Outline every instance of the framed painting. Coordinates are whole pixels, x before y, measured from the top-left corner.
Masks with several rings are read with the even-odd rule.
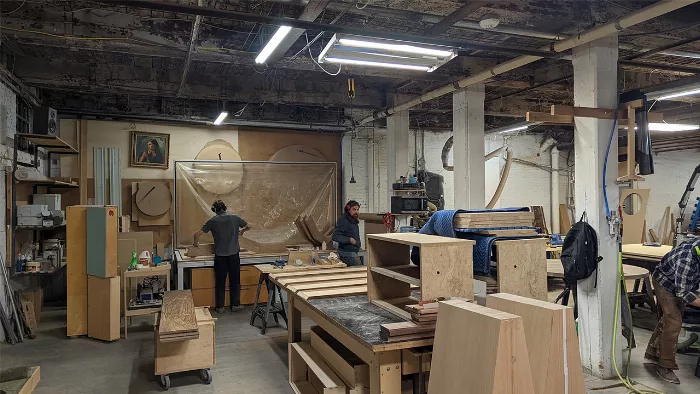
[[[130,166],[167,169],[169,166],[169,150],[170,146],[169,141],[171,135],[165,134],[137,131],[133,131],[131,138],[130,161]]]

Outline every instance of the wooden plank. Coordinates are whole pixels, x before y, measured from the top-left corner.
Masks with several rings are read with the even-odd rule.
[[[406,308],[408,311],[414,314],[438,314],[438,308],[439,302],[435,302],[433,303],[425,303],[421,305],[407,305]]]
[[[347,273],[355,271],[356,272],[362,271],[366,272],[367,267],[362,267],[356,268],[352,267],[342,268],[327,268],[327,266],[320,266],[305,266],[301,267],[285,266],[284,269],[273,269],[270,271],[270,277],[276,279],[295,277],[310,276],[331,274]]]
[[[323,386],[323,394],[345,394],[346,388],[342,381],[337,375],[324,361],[321,356],[312,349],[311,346],[305,343],[289,343],[289,368],[290,374],[289,378],[290,384],[298,384],[307,381],[310,374],[313,374]]]
[[[534,394],[534,390],[522,318],[518,316],[459,300],[441,301],[435,336],[428,393],[461,393],[469,386],[469,392],[484,394]]]
[[[347,287],[335,288],[329,289],[319,290],[301,291],[296,294],[303,299],[313,299],[333,297],[353,295],[363,294],[367,293],[367,286],[349,286]]]
[[[412,322],[399,322],[395,323],[386,323],[380,325],[380,334],[385,338],[389,338],[397,336],[409,335],[421,333],[429,333],[433,334],[435,330],[435,324],[429,324],[419,325]]]
[[[80,205],[88,205],[88,163],[90,151],[88,145],[88,121],[79,119],[77,124],[78,132],[78,146],[79,156],[78,160],[79,164],[79,201]]]
[[[311,346],[338,375],[346,385],[350,389],[369,387],[369,366],[358,357],[329,334],[316,325],[311,328]]]
[[[570,125],[574,123],[573,116],[561,115],[551,115],[550,113],[536,112],[526,112],[526,121],[531,122],[544,123],[554,125]]]
[[[371,303],[396,315],[406,320],[411,320],[411,314],[405,310],[389,302],[381,300],[372,300]]]
[[[487,307],[510,313],[522,317],[523,324],[535,392],[539,394],[558,394],[566,392],[573,394],[585,394],[586,392],[575,327],[572,308],[544,301],[540,301],[504,293],[489,295],[487,299]]]
[[[552,105],[551,112],[551,116],[558,116],[585,117],[601,119],[609,119],[611,120],[615,118],[615,109],[596,108],[588,107],[574,107],[563,105]],[[631,118],[634,119],[634,112],[629,112],[626,106],[618,112],[618,122],[627,121]],[[663,122],[663,113],[648,113],[649,122],[658,123]],[[630,107],[630,111],[635,111],[635,107]]]
[[[299,232],[308,242],[312,244],[315,242],[309,233],[307,228],[305,227],[303,222],[301,216],[297,216],[294,220],[295,225],[297,228]]]
[[[635,120],[635,116],[636,110],[632,107],[628,107],[627,110],[628,125],[627,138],[627,176],[636,176],[636,139]]]
[[[547,300],[547,276],[546,253],[546,239],[527,239],[520,240],[496,241],[496,247],[498,270],[498,291],[522,296],[540,300]]]
[[[669,221],[670,215],[670,206],[666,206],[663,216],[663,231],[661,232],[662,238],[662,244],[667,244],[666,240]]]
[[[416,276],[420,276],[420,267],[416,266],[401,266],[397,267],[388,268],[378,267],[372,267],[370,268],[373,273],[378,273],[387,277],[406,283],[415,285],[420,287],[421,280]],[[407,275],[396,271],[401,267],[405,267],[412,268],[411,270],[404,270],[405,272],[409,272],[414,275]]]
[[[474,296],[473,283],[473,251],[475,242],[470,240],[464,243],[448,245],[429,245],[421,248],[421,273],[420,277],[421,283],[421,299],[426,300],[434,300],[440,297],[458,297],[472,300]]]
[[[325,237],[321,231],[318,228],[314,220],[308,216],[304,216],[303,221],[305,225],[308,230],[310,235],[316,244],[321,244],[325,241]]]
[[[38,365],[33,367],[16,367],[0,370],[0,392],[10,394],[32,394],[40,380],[40,368]]]
[[[87,206],[68,206],[66,210],[67,221],[66,226],[67,276],[66,280],[67,302],[67,336],[78,336],[87,334],[87,265],[86,226]]]
[[[534,215],[534,226],[541,228],[544,234],[549,234],[549,231],[547,225],[543,208],[543,206],[531,206],[531,210]]]
[[[425,246],[437,244],[440,245],[458,244],[470,241],[455,238],[445,237],[415,233],[391,233],[387,234],[372,234],[368,236],[368,240],[375,240],[391,242],[391,243],[415,246]]]
[[[569,210],[566,204],[560,204],[559,207],[560,229],[561,234],[566,234],[570,230],[572,226],[572,222],[571,222]]]
[[[283,286],[294,285],[298,285],[308,283],[316,283],[320,281],[323,283],[331,283],[338,280],[342,281],[362,278],[366,281],[367,275],[365,269],[361,272],[355,273],[354,272],[346,274],[329,274],[331,275],[316,277],[318,276],[308,276],[284,278],[277,279],[278,283]]]
[[[163,301],[159,324],[159,335],[161,339],[170,335],[183,333],[196,332],[198,333],[198,329],[191,290],[178,290],[165,292],[163,296]]]
[[[25,319],[31,331],[36,332],[37,328],[37,321],[35,316],[34,301],[21,300],[21,309]]]
[[[654,231],[654,230],[650,228],[648,231],[649,233],[650,238],[652,242],[659,242],[659,238],[658,237]]]
[[[286,287],[286,290],[295,293],[299,291],[313,290],[320,289],[330,289],[340,287],[359,286],[366,286],[367,281],[365,276],[365,278],[351,280],[337,281],[327,282],[311,283],[296,285],[290,285]]]
[[[118,275],[118,256],[117,245],[118,223],[117,206],[92,206],[87,208],[86,220],[87,226],[87,274],[104,278],[110,278]]]
[[[210,256],[214,256],[215,252],[215,247],[213,243],[211,244],[201,244],[198,246],[188,246],[186,252],[186,256],[189,257]]]
[[[106,341],[113,341],[120,338],[120,277],[105,278],[94,276],[88,276],[88,331],[87,333],[89,337]]]

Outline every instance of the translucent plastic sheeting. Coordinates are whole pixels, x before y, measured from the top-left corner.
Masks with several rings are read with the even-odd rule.
[[[277,162],[177,161],[175,171],[175,242],[180,247],[192,245],[194,233],[199,230],[206,221],[214,215],[210,208],[213,202],[220,199],[227,205],[229,213],[234,213],[247,221],[253,227],[240,240],[241,247],[258,253],[275,252],[284,252],[286,245],[307,244],[307,240],[301,235],[294,222],[298,216],[308,216],[322,232],[335,224],[337,208],[336,163],[299,163]],[[200,243],[214,242],[210,234],[206,234],[200,238]]]

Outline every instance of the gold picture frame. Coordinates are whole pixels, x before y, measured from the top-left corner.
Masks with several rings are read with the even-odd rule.
[[[170,135],[168,134],[139,131],[132,131],[130,149],[130,166],[137,167],[144,167],[165,169],[169,168]]]

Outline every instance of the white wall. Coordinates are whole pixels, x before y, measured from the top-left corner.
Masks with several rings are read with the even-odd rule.
[[[350,184],[350,134],[345,136],[343,142],[344,198],[356,200],[361,203],[364,212],[387,212],[386,201],[383,197],[386,193],[386,135],[384,129],[376,129],[373,136],[372,129],[363,129],[353,141],[354,174],[357,184]],[[665,207],[670,205],[674,214],[678,215],[678,202],[693,170],[700,162],[700,156],[696,150],[677,152],[663,153],[654,157],[656,174],[645,177],[646,181],[639,183],[639,188],[650,188],[651,192],[647,212],[648,227],[659,228]],[[543,205],[548,226],[551,231],[551,172],[524,164],[514,162],[502,195],[494,207],[505,207]],[[513,151],[513,157],[547,167],[551,167],[551,155],[549,151],[538,153],[544,137],[540,135],[521,134],[506,136],[487,136],[484,153],[488,153],[506,143]],[[452,133],[446,132],[425,132],[425,165],[427,170],[443,175],[446,209],[454,209],[454,197],[453,173],[442,169],[441,153],[444,143]],[[486,203],[493,195],[505,164],[505,152],[486,163]],[[569,181],[566,170],[573,171],[573,156],[569,167],[567,163],[568,152],[560,152],[559,203],[567,203],[567,189]],[[411,130],[409,137],[409,155],[410,171],[414,168],[415,130]],[[686,225],[700,191],[700,186],[691,198],[686,214]],[[418,130],[418,157],[421,157],[421,134]],[[373,186],[368,183],[373,171]],[[374,208],[369,204],[374,195]],[[451,154],[447,163],[452,164]]]

